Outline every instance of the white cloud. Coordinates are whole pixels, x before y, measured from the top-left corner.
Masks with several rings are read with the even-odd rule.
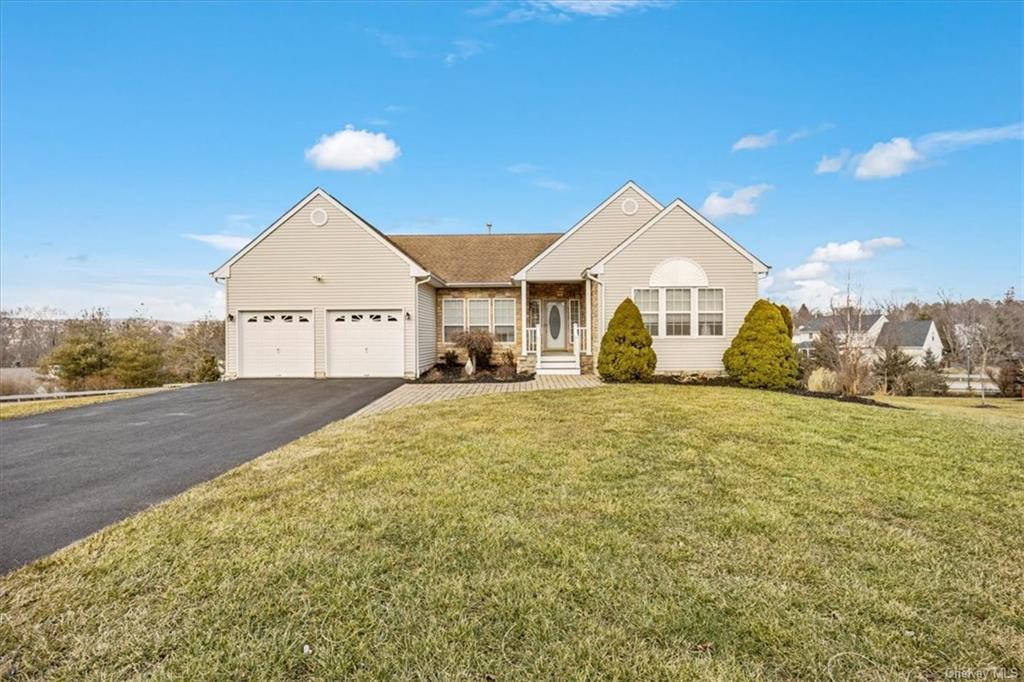
[[[849,163],[853,167],[855,177],[859,180],[872,180],[896,177],[925,166],[933,158],[970,147],[1004,141],[1024,139],[1024,124],[1017,123],[1004,126],[974,129],[942,131],[923,135],[912,141],[909,137],[894,137],[887,142],[877,142],[868,151],[849,158],[845,156],[846,150],[837,157],[823,157],[816,168],[817,174],[838,172]]]
[[[813,128],[802,128],[795,131],[786,138],[786,143],[791,143],[808,137],[812,135],[830,130],[836,127],[831,123],[823,123]]]
[[[540,166],[531,163],[519,162],[507,166],[505,170],[510,173],[517,174],[526,174],[533,173],[540,170]]]
[[[664,0],[532,0],[520,4],[499,19],[497,23],[520,23],[530,21],[542,21],[550,23],[564,23],[570,21],[572,17],[587,17],[608,18],[659,7],[668,7],[671,3]],[[486,15],[496,5],[487,5],[480,8],[478,15]]]
[[[351,171],[367,169],[377,171],[382,165],[394,160],[401,152],[400,147],[383,133],[375,133],[365,130],[357,130],[349,124],[345,129],[329,135],[321,136],[316,144],[305,151],[305,158],[318,169]]]
[[[856,240],[841,243],[831,242],[814,249],[811,255],[801,264],[785,269],[768,283],[762,282],[762,291],[773,298],[795,306],[805,304],[814,309],[826,309],[830,307],[833,299],[841,290],[833,281],[830,263],[860,261],[876,256],[883,250],[901,247],[905,244],[901,238],[885,236],[862,241]]]
[[[540,179],[533,181],[533,184],[538,187],[558,191],[564,191],[569,189],[569,185],[561,181],[550,179]]]
[[[794,280],[817,278],[821,277],[828,273],[830,268],[828,264],[822,261],[811,261],[792,268],[788,268],[784,270],[782,276],[787,279]]]
[[[914,148],[913,143],[906,137],[894,137],[888,142],[880,142],[875,144],[865,153],[856,158],[855,176],[859,179],[878,179],[899,176],[911,170],[925,159],[923,155]]]
[[[199,234],[187,233],[182,235],[184,238],[204,243],[218,249],[233,252],[237,251],[243,247],[251,241],[251,237],[221,234]]]
[[[942,131],[925,135],[919,138],[916,146],[923,153],[929,155],[946,153],[964,148],[1003,141],[1024,139],[1024,123],[1017,123],[1005,126],[966,130]]]
[[[814,249],[807,261],[824,263],[833,262],[844,262],[862,260],[873,257],[881,250],[901,247],[905,244],[901,238],[885,236],[864,241],[854,240],[841,243],[831,242]]]
[[[726,217],[732,215],[753,215],[757,209],[756,202],[762,194],[773,189],[772,185],[763,183],[737,189],[731,196],[724,196],[716,192],[711,193],[705,200],[702,206],[701,212],[708,217],[713,219]]]
[[[809,279],[793,281],[794,287],[783,293],[780,297],[796,306],[806,304],[809,308],[823,310],[829,309],[840,289],[829,281],[821,279]]]
[[[843,149],[838,155],[833,157],[823,156],[816,166],[815,173],[820,174],[836,173],[842,170],[847,163],[851,155],[849,149]]]
[[[453,48],[445,57],[444,62],[450,66],[481,53],[488,45],[481,41],[470,39],[461,39],[453,41]]]
[[[735,142],[732,147],[732,151],[759,149],[773,146],[778,143],[777,130],[773,130],[763,134],[749,134],[742,137]]]
[[[533,4],[547,4],[567,13],[601,17],[615,16],[629,12],[646,9],[652,7],[664,6],[666,2],[651,0],[547,0],[547,2]]]

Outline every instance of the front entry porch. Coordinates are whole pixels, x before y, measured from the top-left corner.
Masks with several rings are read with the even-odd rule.
[[[521,285],[522,335],[522,360],[524,365],[533,365],[538,375],[575,375],[593,372],[591,282],[587,281],[551,283],[523,281]]]

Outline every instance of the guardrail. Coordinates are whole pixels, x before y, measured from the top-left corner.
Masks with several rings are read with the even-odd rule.
[[[0,396],[0,402],[26,402],[42,400],[59,399],[66,399],[80,397],[108,395],[126,393],[147,393],[156,392],[172,388],[178,387],[183,385],[170,385],[161,387],[147,388],[117,389],[69,392],[39,393],[16,395]]]

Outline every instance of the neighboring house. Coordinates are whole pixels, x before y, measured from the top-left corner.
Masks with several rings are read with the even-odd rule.
[[[496,354],[512,348],[522,366],[535,367],[539,374],[592,372],[602,335],[617,306],[627,297],[635,299],[654,338],[659,372],[722,371],[722,356],[758,295],[758,280],[770,268],[679,199],[663,205],[629,181],[566,232],[557,234],[386,236],[322,189],[316,188],[211,275],[226,285],[226,377],[418,376],[443,358],[457,332],[468,329],[488,330],[497,338]]]
[[[819,337],[823,328],[829,327],[836,331],[841,342],[847,342],[847,328],[851,333],[849,342],[854,346],[863,349],[869,349],[873,348],[883,326],[889,320],[883,315],[877,314],[850,315],[849,319],[842,315],[817,316],[812,318],[802,325],[798,326],[794,332],[793,341],[797,346],[800,353],[809,357],[815,340]]]
[[[907,321],[887,322],[883,327],[878,337],[876,345],[880,349],[897,348],[910,357],[915,364],[923,365],[927,353],[931,351],[936,362],[941,361],[943,354],[943,349],[936,325],[930,320],[915,320]]]
[[[839,315],[822,316],[813,318],[795,330],[793,340],[801,354],[810,357],[814,342],[825,327],[830,327],[836,331],[841,342],[847,342],[847,326],[851,327],[850,339],[853,345],[876,355],[884,348],[896,347],[912,358],[915,364],[923,364],[926,353],[931,350],[937,361],[942,359],[942,344],[934,321],[889,321],[884,314],[865,314],[850,318],[849,326],[846,317]]]

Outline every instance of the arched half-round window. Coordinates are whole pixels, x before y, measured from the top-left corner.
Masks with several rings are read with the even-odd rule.
[[[686,258],[672,258],[664,261],[655,268],[650,276],[649,285],[653,287],[708,287],[709,280],[703,268],[693,261]]]

